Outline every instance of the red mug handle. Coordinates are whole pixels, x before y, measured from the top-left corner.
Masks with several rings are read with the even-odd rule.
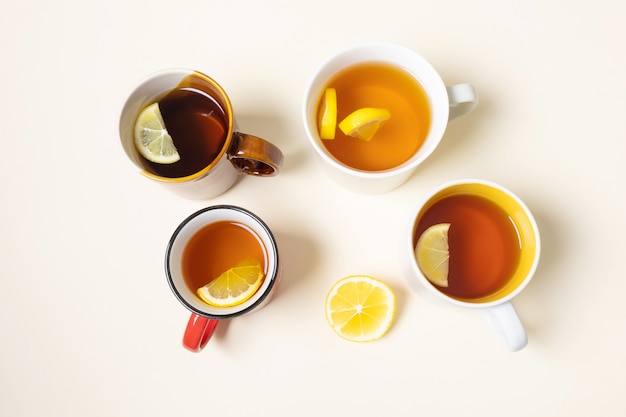
[[[183,346],[187,349],[193,352],[200,352],[206,345],[214,332],[219,320],[208,318],[192,313],[188,322],[183,339]]]

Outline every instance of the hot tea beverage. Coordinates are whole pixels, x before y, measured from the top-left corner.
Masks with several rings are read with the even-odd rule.
[[[337,121],[341,120],[357,109],[366,107],[381,108],[388,110],[391,116],[377,132],[375,137],[368,142],[346,135],[338,129],[335,139],[322,141],[327,150],[339,161],[353,168],[368,171],[381,171],[396,167],[407,161],[417,152],[424,142],[429,130],[431,121],[431,112],[427,95],[420,83],[408,71],[385,62],[363,62],[344,68],[327,81],[326,88],[336,89],[337,113]]]
[[[448,235],[449,258],[448,287],[438,287],[439,291],[451,297],[466,301],[480,299],[496,293],[507,285],[517,269],[521,251],[520,237],[516,224],[504,209],[486,198],[470,194],[455,194],[439,199],[427,208],[419,220],[414,234],[414,245],[426,229],[436,224],[450,223]]]
[[[174,145],[180,156],[179,160],[173,163],[163,163],[153,162],[140,155],[142,165],[145,170],[160,177],[175,178],[185,177],[200,171],[217,158],[224,146],[228,129],[228,117],[223,107],[209,92],[212,88],[209,83],[193,73],[184,78],[179,85],[158,100],[158,107],[167,131],[172,138]]]
[[[248,265],[252,264],[260,265],[263,273],[267,274],[268,263],[266,250],[260,237],[249,227],[243,224],[231,221],[220,221],[206,225],[196,232],[189,240],[183,251],[182,260],[182,272],[186,285],[192,293],[196,293],[197,289],[204,286],[228,270],[244,263]]]

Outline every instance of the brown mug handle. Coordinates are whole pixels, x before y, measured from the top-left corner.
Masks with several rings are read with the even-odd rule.
[[[259,176],[273,176],[278,174],[282,166],[284,157],[280,149],[271,143],[261,138],[243,133],[235,133],[233,141],[228,156],[231,163],[239,170],[245,174]]]

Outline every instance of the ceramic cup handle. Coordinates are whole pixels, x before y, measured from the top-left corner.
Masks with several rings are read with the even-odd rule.
[[[473,86],[470,84],[464,83],[466,84],[458,84],[446,87],[448,95],[450,108],[449,113],[449,121],[470,112],[475,108],[478,100],[476,92]]]
[[[507,349],[514,352],[522,349],[526,346],[528,341],[526,332],[513,306],[510,302],[506,302],[497,306],[488,308],[480,309],[483,315],[494,332]]]
[[[246,174],[258,176],[273,176],[278,174],[282,166],[283,160],[283,155],[279,148],[265,140],[255,136],[242,133],[236,133],[228,155],[231,162],[237,169]]]
[[[219,320],[211,319],[192,313],[188,322],[183,339],[183,346],[187,349],[193,352],[199,352],[205,347],[214,332]]]

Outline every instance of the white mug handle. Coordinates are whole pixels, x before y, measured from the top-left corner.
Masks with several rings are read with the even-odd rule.
[[[481,312],[496,335],[500,340],[509,350],[514,352],[522,349],[526,346],[528,341],[526,332],[511,302],[505,302],[505,303],[492,307],[481,309]]]
[[[476,107],[478,99],[475,89],[471,84],[466,83],[464,84],[458,84],[446,87],[448,96],[450,109],[449,110],[449,121],[468,113]]]

